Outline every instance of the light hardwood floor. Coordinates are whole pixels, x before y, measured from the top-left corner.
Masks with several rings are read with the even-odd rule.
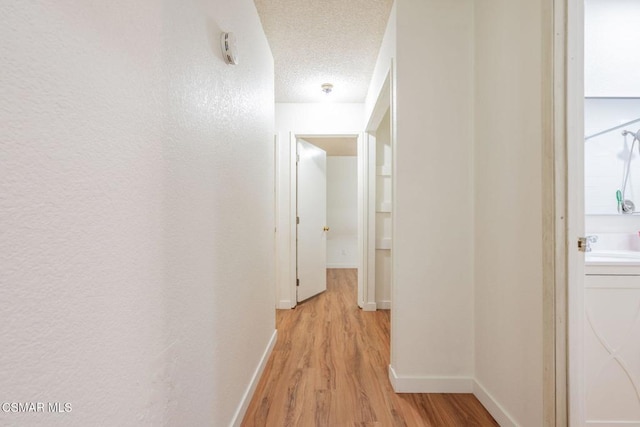
[[[357,270],[353,269],[328,269],[327,274],[327,292],[299,304],[294,310],[278,310],[276,316],[278,339],[243,421],[243,426],[442,426],[494,426],[498,425],[472,394],[395,394],[388,379],[389,351],[389,311],[363,312],[356,305]]]

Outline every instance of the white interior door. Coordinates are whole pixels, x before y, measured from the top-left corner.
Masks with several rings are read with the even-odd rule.
[[[299,221],[297,225],[297,302],[303,301],[326,290],[326,234],[328,230],[326,222],[326,152],[319,148],[303,140],[298,139],[297,146],[298,161],[297,166],[297,216]]]

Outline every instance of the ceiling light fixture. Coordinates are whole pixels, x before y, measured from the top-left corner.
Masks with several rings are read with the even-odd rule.
[[[333,84],[329,83],[325,83],[321,85],[322,92],[323,92],[327,95],[328,95],[332,92],[333,88]]]

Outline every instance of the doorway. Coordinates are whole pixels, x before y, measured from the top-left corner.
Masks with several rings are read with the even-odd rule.
[[[296,240],[297,226],[296,173],[297,139],[332,138],[356,138],[357,144],[356,158],[357,164],[357,236],[357,306],[364,311],[372,311],[392,304],[391,296],[378,307],[376,302],[375,275],[376,261],[376,183],[377,179],[376,156],[376,131],[388,111],[388,131],[392,152],[394,144],[394,110],[392,106],[392,74],[393,62],[390,60],[390,67],[372,110],[368,111],[369,105],[358,108],[327,104],[320,106],[297,106],[281,105],[275,109],[280,113],[279,126],[277,174],[279,178],[277,190],[278,203],[276,235],[277,244],[276,257],[276,308],[286,310],[295,308],[297,304]],[[351,132],[347,130],[360,125],[362,115],[370,117],[363,131]],[[329,232],[326,238],[331,239],[333,226],[328,222]],[[391,260],[388,272],[392,279],[393,260]],[[392,217],[386,224],[391,224],[391,234],[393,229]],[[392,240],[386,240],[385,244],[393,246]],[[389,176],[386,180],[395,185]],[[336,254],[342,255],[341,248]],[[342,115],[349,120],[341,120]]]
[[[296,206],[296,284],[297,302],[301,302],[326,290],[326,268],[358,268],[358,167],[357,148],[358,136],[299,136],[296,141]]]
[[[633,194],[633,183],[628,188],[624,179],[633,156],[630,139],[625,141],[623,131],[630,137],[637,135],[640,119],[640,87],[636,78],[637,58],[629,55],[625,46],[640,44],[640,32],[634,19],[640,12],[639,3],[622,0],[570,0],[567,9],[566,45],[568,62],[566,71],[567,153],[567,245],[568,393],[568,417],[570,426],[595,425],[640,425],[640,344],[640,216],[635,212],[623,212],[625,188]],[[640,177],[640,164],[633,167]]]
[[[314,275],[317,277],[326,267],[353,268],[357,269],[358,289],[365,278],[362,272],[366,263],[363,243],[366,237],[365,198],[366,186],[365,171],[367,151],[364,142],[363,134],[356,132],[336,134],[324,134],[304,132],[291,132],[286,148],[290,152],[287,158],[288,168],[287,190],[289,212],[284,211],[281,204],[279,214],[280,228],[284,225],[288,228],[279,236],[278,261],[277,271],[282,272],[278,279],[278,288],[279,296],[277,308],[282,309],[294,308],[298,302],[322,291],[321,289],[310,292],[303,291],[298,295],[299,288],[307,286],[302,279],[307,273],[298,269],[304,267],[309,259],[306,253],[299,253],[300,248],[308,247],[307,242],[298,242],[299,237],[306,239],[305,235],[299,235],[306,223],[304,215],[298,215],[301,201],[317,211],[316,202],[304,202],[309,190],[299,189],[299,160],[304,162],[305,158],[299,158],[299,146],[307,144],[325,154],[330,175],[325,177],[328,190],[328,209],[324,208],[319,209],[326,215],[323,224],[315,224],[310,233],[323,238],[311,246],[323,246],[327,249],[323,250],[324,260],[318,261],[320,257],[316,257],[312,263],[316,266]],[[333,178],[352,180],[347,186],[334,182]],[[344,221],[344,217],[345,209],[350,219]],[[336,197],[341,204],[334,207]],[[359,300],[353,302],[362,307]],[[319,174],[327,173],[327,169]],[[314,194],[318,190],[311,190]]]

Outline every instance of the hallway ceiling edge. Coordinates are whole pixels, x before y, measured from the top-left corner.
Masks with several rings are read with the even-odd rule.
[[[254,0],[274,58],[275,72],[275,92],[276,102],[302,103],[307,102],[321,102],[329,97],[334,102],[364,102],[392,5],[394,0]],[[322,83],[333,83],[333,92],[328,96],[321,92]]]

